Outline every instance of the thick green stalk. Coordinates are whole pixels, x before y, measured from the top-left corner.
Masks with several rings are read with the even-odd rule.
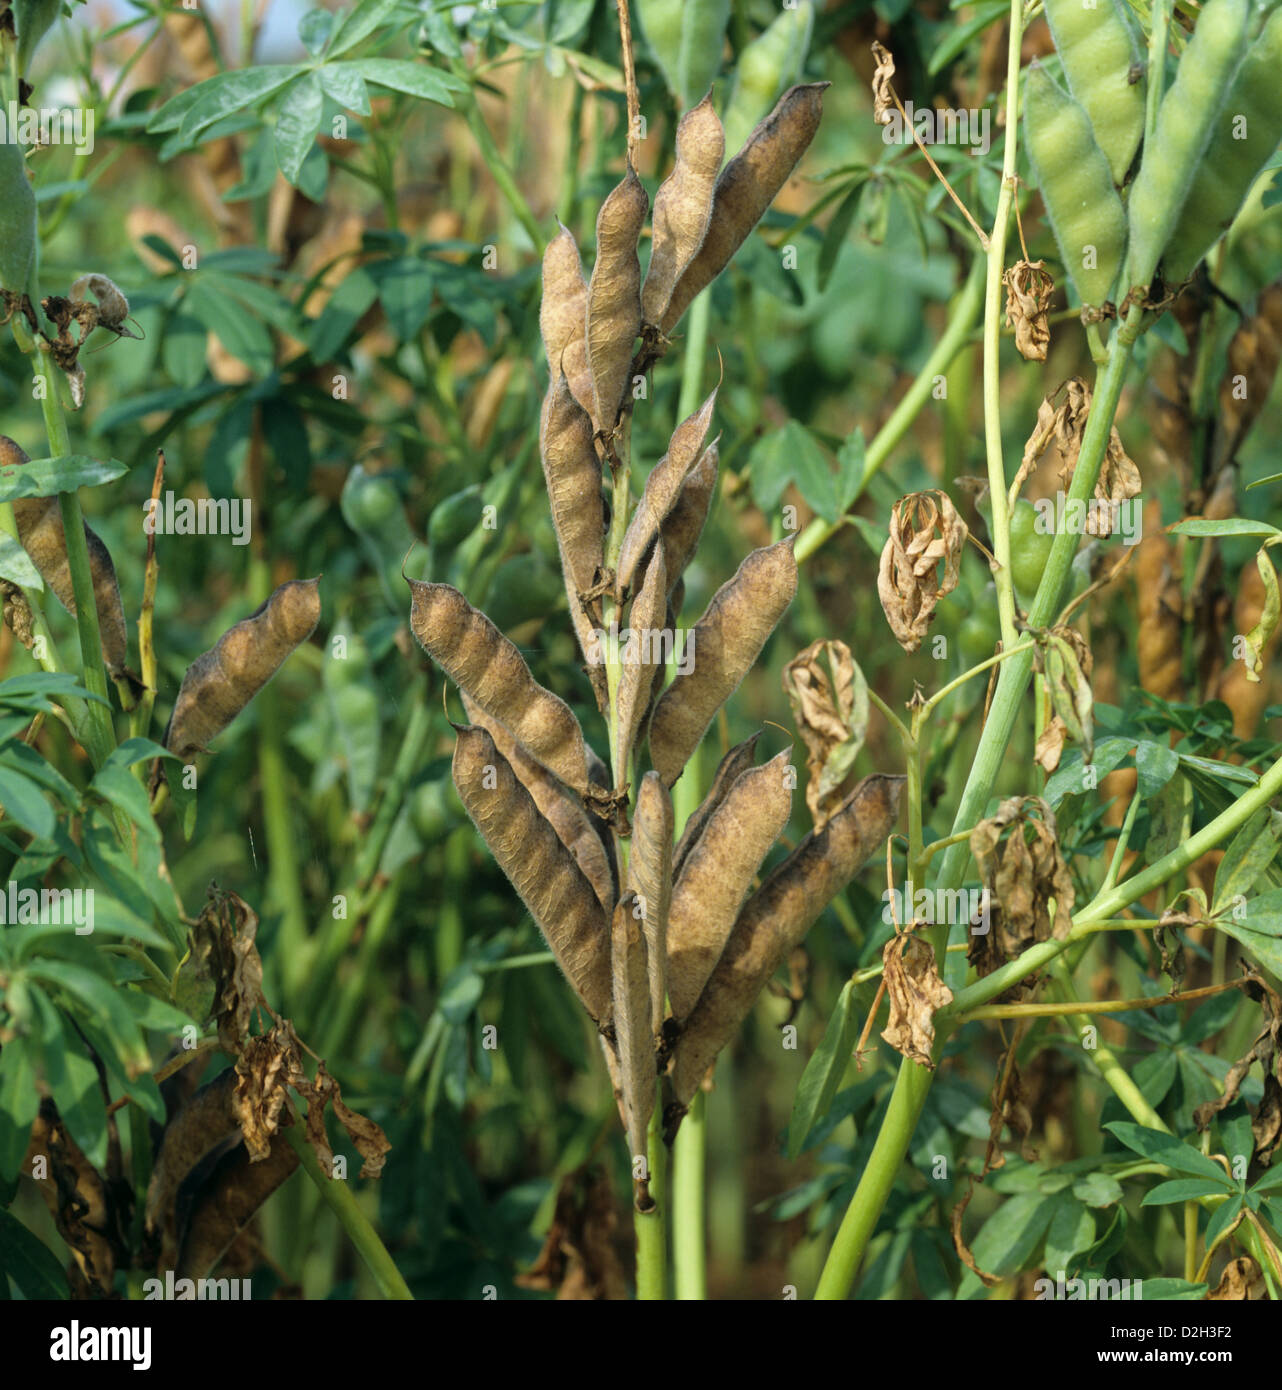
[[[413,1296],[391,1256],[354,1196],[345,1180],[332,1178],[325,1173],[309,1144],[300,1136],[298,1124],[279,1131],[298,1155],[305,1170],[369,1269],[383,1297],[390,1300],[413,1301]]]
[[[706,354],[710,312],[710,291],[704,290],[694,300],[689,313],[678,408],[678,420],[684,420],[698,408],[701,400],[704,358]]]
[[[707,1134],[705,1092],[698,1090],[678,1131],[674,1145],[672,1185],[674,1282],[676,1299],[683,1301],[701,1301],[707,1298],[706,1262],[706,1197],[705,1182]]]
[[[666,1262],[667,1156],[662,1137],[662,1124],[660,1111],[657,1105],[650,1120],[647,1132],[647,1160],[649,1167],[649,1189],[654,1205],[650,1211],[643,1213],[634,1209],[634,1221],[636,1237],[636,1281],[637,1299],[641,1301],[661,1301],[667,1298]]]

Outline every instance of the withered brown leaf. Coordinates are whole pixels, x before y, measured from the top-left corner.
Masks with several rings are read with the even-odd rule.
[[[907,1058],[933,1071],[934,1014],[953,999],[952,992],[939,976],[933,949],[929,943],[910,932],[901,932],[889,941],[883,951],[884,977],[889,1005],[889,1021],[881,1036],[889,1044]]]
[[[888,538],[881,557],[877,588],[885,616],[898,642],[908,653],[918,650],[940,599],[956,587],[968,529],[945,492],[934,490],[902,496],[892,509]],[[943,579],[937,577],[937,567],[943,562]]]
[[[807,749],[807,803],[816,830],[821,830],[845,796],[853,766],[866,736],[869,701],[866,681],[848,646],[839,640],[816,640],[783,668],[783,686],[793,710],[794,721]]]

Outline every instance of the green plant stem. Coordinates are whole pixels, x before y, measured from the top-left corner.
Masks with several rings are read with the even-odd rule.
[[[702,392],[703,366],[707,346],[710,312],[710,293],[705,288],[693,301],[687,322],[687,335],[684,352],[678,408],[678,420],[684,420],[698,408]]]
[[[637,1267],[636,1272],[637,1299],[641,1301],[663,1301],[667,1296],[666,1261],[667,1157],[662,1138],[661,1112],[657,1106],[651,1117],[647,1132],[647,1160],[650,1174],[649,1189],[655,1206],[648,1212],[634,1211]]]
[[[391,1256],[345,1181],[329,1177],[324,1171],[310,1146],[298,1132],[299,1126],[295,1125],[279,1131],[298,1155],[303,1167],[369,1269],[383,1297],[390,1300],[413,1301],[413,1296]]]
[[[701,1089],[695,1094],[689,1110],[678,1131],[673,1151],[672,1202],[673,1253],[675,1296],[680,1301],[701,1301],[707,1298],[706,1265],[706,1095]]]
[[[953,304],[950,318],[944,333],[914,380],[868,445],[865,454],[864,473],[852,503],[861,495],[870,480],[886,462],[933,393],[936,377],[945,376],[954,358],[965,346],[978,316],[984,297],[986,257],[976,257],[965,285]],[[811,522],[798,538],[794,553],[799,563],[810,557],[845,524],[844,516],[834,524],[817,519]]]

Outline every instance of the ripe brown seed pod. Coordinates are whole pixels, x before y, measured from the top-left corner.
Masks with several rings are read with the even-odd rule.
[[[627,640],[616,699],[616,773],[620,781],[625,781],[633,746],[650,698],[656,676],[664,668],[663,637],[667,610],[665,573],[661,546],[653,546],[640,591],[630,606],[628,622],[631,635]]]
[[[608,436],[614,429],[627,383],[633,348],[641,328],[640,271],[637,247],[650,199],[630,165],[624,178],[604,200],[598,216],[596,257],[587,292],[585,337],[595,405],[593,420],[597,430]]]
[[[284,583],[253,614],[229,628],[214,647],[200,656],[189,666],[177,695],[166,736],[166,747],[183,760],[203,749],[222,732],[276,673],[288,656],[312,634],[320,617],[319,578]]]
[[[449,585],[408,580],[412,594],[410,625],[416,640],[483,711],[501,722],[530,754],[581,795],[588,791],[587,756],[581,727],[567,704],[535,681],[518,649],[480,612],[472,607],[460,592]]]
[[[731,749],[721,761],[714,775],[710,789],[699,806],[689,818],[673,855],[673,872],[678,875],[685,860],[700,837],[709,819],[725,799],[731,787],[740,776],[754,766],[756,745],[762,735],[759,731],[748,739]]]
[[[18,498],[12,502],[19,541],[49,587],[69,613],[76,615],[74,587],[66,551],[65,532],[57,496],[44,498]],[[84,530],[95,596],[104,662],[113,679],[125,675],[128,657],[127,627],[111,554],[99,536],[86,524]],[[20,466],[30,462],[29,456],[11,439],[0,435],[0,468]]]
[[[683,116],[676,132],[676,159],[672,173],[657,192],[652,222],[652,253],[641,293],[644,322],[659,325],[667,310],[676,282],[702,246],[712,213],[713,194],[724,154],[725,135],[709,94]]]
[[[688,674],[679,673],[658,702],[649,730],[652,761],[667,785],[673,785],[719,709],[736,690],[794,596],[797,583],[797,567],[791,538],[752,552],[745,559],[734,577],[719,589],[688,639],[694,643],[693,664]]]
[[[895,824],[905,778],[875,774],[863,780],[818,836],[812,832],[768,877],[742,908],[723,952],[677,1042],[671,1067],[673,1093],[680,1106],[687,1107],[711,1063],[740,1027],[767,981],[834,896],[868,860]]]
[[[790,747],[763,765],[743,772],[729,789],[685,859],[673,889],[668,936],[668,992],[674,1018],[681,1023],[690,1014],[723,950],[759,867],[787,824],[792,800],[787,773]]]
[[[591,419],[575,400],[565,374],[556,375],[543,404],[540,438],[540,450],[545,480],[562,563],[568,597],[572,600],[591,590],[603,558],[604,512],[601,494],[601,466],[593,445]]]
[[[563,971],[596,1024],[604,1029],[611,1020],[610,930],[606,912],[582,870],[486,731],[473,725],[458,727],[452,769],[454,782],[469,817],[536,922]]]
[[[695,553],[708,516],[717,481],[719,453],[715,439],[705,450],[683,481],[675,502],[661,524],[660,532],[670,593],[675,593],[682,574]]]
[[[651,1029],[657,1037],[662,1027],[665,1009],[668,922],[673,880],[673,850],[674,812],[670,794],[657,773],[650,771],[641,779],[634,816],[628,886],[642,904],[650,987]]]
[[[614,1029],[629,1148],[632,1159],[646,1154],[646,1129],[655,1105],[657,1090],[656,1057],[650,1019],[650,999],[647,964],[647,948],[636,897],[629,893],[619,901],[612,916],[611,945]],[[637,1207],[644,1211],[652,1205],[645,1180],[633,1183]]]
[[[736,156],[724,167],[716,183],[711,219],[701,248],[678,280],[660,325],[664,333],[670,333],[698,293],[722,272],[776,196],[815,135],[822,113],[821,95],[828,83],[796,85],[783,94],[770,114],[759,123]]]
[[[501,723],[485,712],[464,692],[462,698],[470,721],[487,732],[541,812],[551,825],[593,887],[604,909],[609,911],[617,901],[619,885],[602,835],[603,825],[586,810],[581,800],[540,763],[528,754]]]
[[[593,406],[592,382],[587,363],[585,331],[588,286],[583,274],[578,248],[570,231],[563,226],[548,244],[543,257],[543,293],[540,310],[540,327],[552,382],[564,373],[575,400],[590,414]]]
[[[659,534],[661,525],[676,503],[688,474],[698,459],[711,418],[717,393],[714,389],[699,409],[680,424],[671,437],[668,449],[651,471],[644,488],[642,497],[629,523],[621,548],[617,574],[620,590],[625,592],[630,588],[643,558]]]

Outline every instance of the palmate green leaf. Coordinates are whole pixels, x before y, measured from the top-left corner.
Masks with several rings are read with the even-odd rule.
[[[796,420],[789,420],[783,427],[764,436],[754,445],[748,463],[755,498],[763,510],[770,511],[776,507],[790,484],[794,484],[810,506],[827,522],[835,522],[839,514],[834,476],[826,454],[808,430]]]
[[[274,351],[271,336],[259,319],[248,313],[207,280],[201,279],[192,283],[187,296],[187,304],[192,313],[214,334],[229,353],[248,366],[258,375],[266,375],[273,365]]]
[[[0,1054],[0,1180],[7,1181],[16,1177],[27,1150],[30,1132],[38,1111],[39,1097],[36,1085],[32,1041],[22,1036],[17,1036],[5,1044]]]
[[[402,256],[378,264],[370,269],[378,285],[379,297],[391,328],[401,342],[412,343],[416,341],[430,313],[435,293],[434,267],[431,261],[412,256]]]
[[[966,20],[946,27],[943,38],[931,56],[927,71],[933,77],[969,47],[974,38],[1008,13],[1009,8],[1005,0],[984,0]]]
[[[1088,1208],[1079,1200],[1067,1193],[1061,1193],[1057,1199],[1058,1203],[1048,1227],[1043,1258],[1046,1270],[1053,1274],[1063,1269],[1067,1274],[1074,1263],[1073,1256],[1079,1256],[1095,1242],[1095,1219]]]
[[[181,911],[165,861],[161,840],[142,837],[132,848],[132,855],[123,850],[116,836],[115,829],[105,811],[97,807],[82,825],[82,845],[90,867],[115,896],[124,902],[134,904],[150,903],[156,908],[163,923],[168,924],[176,944],[184,943],[186,934],[181,919]]]
[[[391,21],[400,0],[360,0],[351,11],[339,15],[330,39],[330,55],[336,57],[352,49],[381,26]]]
[[[989,1219],[971,1243],[972,1254],[979,1267],[997,1275],[1008,1276],[1023,1268],[1042,1239],[1060,1203],[1058,1195],[1046,1196],[1037,1191],[1010,1197]],[[977,1276],[967,1270],[960,1289],[973,1291],[982,1286]]]
[[[312,326],[307,340],[312,357],[318,363],[328,362],[341,349],[358,322],[374,302],[378,294],[378,284],[365,268],[358,268],[345,276]]]
[[[150,802],[146,789],[125,767],[108,763],[96,773],[90,784],[89,791],[121,811],[144,835],[158,842],[162,835],[151,813]]]
[[[63,492],[72,492],[84,487],[93,487],[116,480],[129,471],[127,465],[113,459],[103,460],[86,455],[74,454],[34,459],[27,463],[0,468],[0,502],[9,502],[21,498],[54,496]]]
[[[1197,1283],[1175,1278],[1161,1278],[1152,1280],[1144,1279],[1142,1285],[1144,1301],[1202,1301],[1209,1287],[1206,1283]]]
[[[1139,740],[1136,745],[1137,787],[1139,796],[1146,801],[1159,793],[1179,770],[1179,757],[1169,746],[1149,740]]]
[[[126,1070],[135,1073],[150,1065],[150,1057],[132,1011],[126,1002],[119,984],[84,964],[38,956],[27,967],[28,974],[62,996],[63,1006],[79,1018],[81,1011],[100,1021],[112,1040],[113,1050]]]
[[[1243,1195],[1235,1195],[1213,1212],[1208,1223],[1205,1235],[1206,1248],[1210,1249],[1216,1241],[1238,1218],[1241,1214],[1245,1203]]]
[[[12,583],[39,593],[43,591],[44,583],[41,575],[22,546],[9,534],[0,531],[0,577]]]
[[[55,1255],[9,1211],[0,1209],[0,1283],[11,1277],[26,1300],[67,1300],[70,1296],[66,1274]],[[0,1296],[8,1297],[7,1286]]]
[[[78,809],[80,802],[80,794],[74,786],[36,750],[23,743],[15,741],[4,748],[0,756],[14,771],[52,792],[69,808]]]
[[[856,1008],[853,982],[847,981],[830,1018],[823,1039],[807,1064],[799,1083],[789,1124],[786,1154],[789,1159],[796,1159],[804,1149],[805,1142],[817,1120],[826,1113],[836,1094],[847,1068],[860,1026]]]
[[[36,784],[10,767],[0,766],[0,802],[7,817],[15,821],[41,840],[54,834],[56,819],[52,808]]]
[[[1106,1208],[1119,1202],[1124,1194],[1121,1184],[1109,1174],[1098,1172],[1091,1172],[1075,1180],[1072,1187],[1073,1196],[1090,1208]]]
[[[303,163],[314,142],[323,115],[324,95],[320,78],[316,72],[309,72],[290,86],[284,94],[277,115],[275,130],[275,148],[278,166],[290,185],[297,186]]]
[[[425,64],[406,60],[371,58],[352,62],[349,66],[367,83],[420,98],[447,107],[454,107],[452,92],[467,91],[467,84],[451,74]]]
[[[1183,521],[1170,528],[1170,534],[1198,537],[1266,537],[1282,535],[1282,531],[1268,523],[1244,518],[1225,518],[1218,520],[1192,519]]]
[[[1153,1206],[1194,1200],[1207,1196],[1224,1194],[1236,1190],[1226,1175],[1222,1175],[1224,1180],[1218,1184],[1208,1179],[1179,1179],[1161,1183],[1146,1193],[1142,1201],[1141,1206]]]
[[[1223,1169],[1209,1158],[1174,1136],[1129,1122],[1115,1121],[1103,1126],[1124,1144],[1138,1154],[1181,1172],[1213,1181],[1218,1185],[1223,1180]]]
[[[237,115],[268,97],[306,69],[300,65],[263,65],[217,74],[179,94],[163,105],[148,121],[147,130],[151,133],[178,132],[175,152],[198,143],[199,132],[225,117]]]
[[[1262,965],[1276,975],[1282,975],[1282,890],[1275,890],[1249,899],[1238,917],[1238,907],[1216,919],[1215,927],[1233,937]]]
[[[318,70],[320,82],[326,94],[343,108],[367,117],[371,112],[370,100],[365,81],[358,70],[351,63],[329,63]]]
[[[854,179],[825,230],[817,267],[817,288],[822,293],[826,288],[846,240],[859,206],[863,191],[867,182],[868,174],[865,170]]]
[[[1266,807],[1262,807],[1240,829],[1230,843],[1217,869],[1211,908],[1213,914],[1221,912],[1237,898],[1250,892],[1260,877],[1277,855],[1282,817],[1277,817]]]
[[[1254,1193],[1263,1193],[1275,1191],[1282,1187],[1282,1161],[1278,1161],[1257,1180],[1250,1190]]]

